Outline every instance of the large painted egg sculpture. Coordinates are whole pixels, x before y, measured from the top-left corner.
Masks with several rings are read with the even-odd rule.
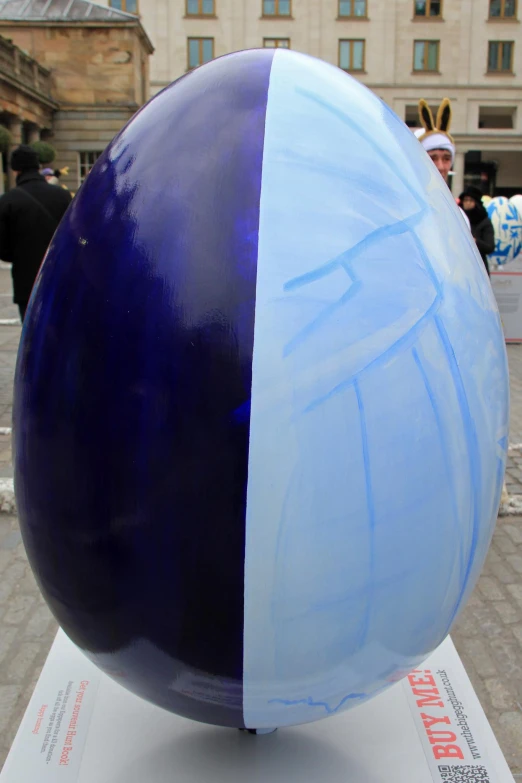
[[[520,218],[520,222],[522,225],[522,194],[514,194],[509,200],[510,204],[515,206]],[[521,241],[521,247],[522,245],[522,239]]]
[[[507,265],[517,258],[522,248],[522,217],[515,202],[511,202],[507,197],[495,197],[488,203],[486,208],[494,229],[495,237],[495,250],[488,258],[499,266]]]
[[[415,667],[442,641],[474,586],[487,551],[499,504],[507,446],[508,406],[506,356],[498,312],[484,268],[448,188],[411,132],[376,96],[341,71],[321,61],[284,50],[254,50],[223,57],[181,78],[142,109],[104,152],[77,195],[55,237],[33,293],[20,347],[15,390],[16,493],[25,544],[43,594],[67,634],[95,663],[135,693],[183,716],[224,726],[265,729],[317,720],[364,702]]]

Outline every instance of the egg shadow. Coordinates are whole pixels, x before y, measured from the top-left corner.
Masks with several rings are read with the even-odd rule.
[[[342,753],[334,743],[297,728],[281,729],[272,734],[256,736],[236,730],[206,727],[189,734],[184,733],[170,742],[152,748],[144,755],[123,769],[113,783],[164,783],[169,780],[178,783],[191,783],[195,781],[221,783],[297,783],[304,781],[322,783],[326,780],[338,781],[363,780],[371,783],[368,770],[362,768],[346,751]]]

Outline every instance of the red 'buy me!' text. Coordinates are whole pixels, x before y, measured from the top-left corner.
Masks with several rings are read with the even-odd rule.
[[[414,670],[407,677],[416,700],[417,707],[423,710],[420,716],[423,722],[430,745],[435,759],[464,759],[464,753],[456,742],[457,736],[453,729],[449,715],[432,714],[437,713],[439,708],[445,711],[445,706],[430,670]]]

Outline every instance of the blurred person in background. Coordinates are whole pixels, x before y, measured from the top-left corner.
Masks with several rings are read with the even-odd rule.
[[[459,197],[461,207],[463,208],[470,222],[472,234],[489,276],[490,272],[487,256],[495,250],[495,238],[493,225],[482,202],[482,195],[480,190],[473,186],[468,186]]]
[[[55,185],[59,185],[59,180],[55,175],[53,170],[49,168],[46,168],[41,171],[42,175],[49,184]]]
[[[61,180],[61,176],[69,176],[69,167],[67,166],[60,169],[55,169],[53,173],[57,180],[57,184],[65,190],[69,191],[69,188]]]
[[[39,170],[39,161],[36,152],[29,146],[21,145],[11,153],[10,168],[17,174],[15,187],[0,197],[0,258],[4,261],[12,264],[13,300],[18,306],[22,323],[24,319],[32,288],[39,269],[55,231],[71,201],[71,196],[67,191],[48,183]]]

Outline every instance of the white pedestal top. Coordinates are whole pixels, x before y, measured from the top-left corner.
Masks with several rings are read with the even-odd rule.
[[[198,724],[166,712],[129,693],[95,668],[60,630],[52,648],[2,772],[0,783],[217,783],[417,783],[515,783],[451,640],[447,639],[420,669],[365,705],[319,722],[280,730],[270,735],[254,736],[244,732]]]

